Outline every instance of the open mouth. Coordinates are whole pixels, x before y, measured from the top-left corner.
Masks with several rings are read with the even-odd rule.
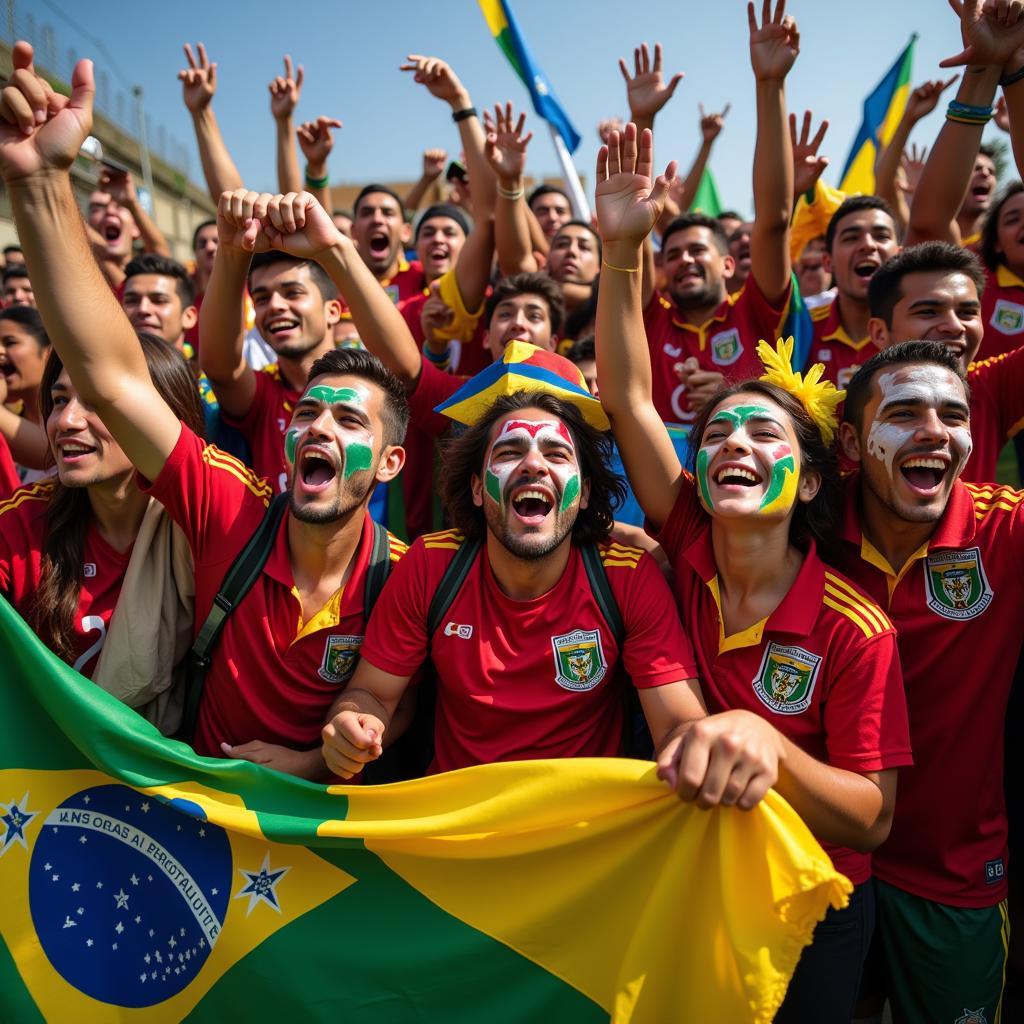
[[[58,442],[58,449],[62,460],[65,464],[73,465],[82,460],[96,451],[95,447],[78,442],[68,442]]]
[[[972,188],[971,191],[972,197],[977,201],[986,201],[990,196],[991,190],[989,186],[983,185]]]
[[[300,325],[300,321],[290,317],[284,317],[273,320],[267,323],[266,329],[268,334],[273,337],[276,337],[297,329]]]
[[[880,264],[877,261],[872,260],[868,261],[863,261],[854,266],[854,272],[858,277],[864,280],[869,280],[879,268]]]
[[[120,239],[122,232],[122,227],[120,223],[116,221],[106,221],[103,225],[102,233],[104,238],[107,242],[113,242]]]
[[[703,271],[698,268],[685,271],[676,277],[676,284],[685,286],[690,283],[698,283],[703,281],[704,277]]]
[[[919,457],[911,457],[902,463],[899,470],[904,479],[913,490],[925,495],[930,495],[937,491],[940,487],[949,467],[946,461],[937,457]]]
[[[10,363],[6,363],[0,366],[0,372],[5,378],[9,379],[17,374],[16,366]]]
[[[375,232],[368,238],[368,244],[371,256],[377,259],[381,259],[387,256],[390,250],[391,241],[389,235],[385,232]]]
[[[444,247],[439,247],[429,250],[428,255],[430,259],[437,262],[441,262],[450,259],[450,254],[448,249]]]
[[[528,524],[540,524],[554,507],[554,501],[552,496],[538,489],[529,488],[518,491],[512,499],[512,508],[519,519]]]
[[[752,470],[738,466],[724,466],[718,470],[714,477],[714,482],[720,486],[757,487],[761,482],[759,476]]]
[[[337,470],[334,464],[327,455],[315,449],[308,449],[301,455],[298,474],[302,485],[302,489],[308,493],[316,494],[326,489],[337,476]]]

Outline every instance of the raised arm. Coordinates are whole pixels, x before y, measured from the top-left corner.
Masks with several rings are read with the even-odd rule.
[[[92,61],[80,60],[73,71],[71,97],[59,96],[32,68],[32,46],[19,41],[12,52],[14,72],[0,95],[0,171],[5,181],[38,306],[49,335],[83,401],[92,406],[136,467],[150,480],[158,475],[180,435],[181,424],[153,386],[138,338],[92,258],[68,172],[91,128],[94,87]]]
[[[493,121],[489,113],[485,113],[486,142],[484,152],[497,183],[497,196],[495,208],[495,242],[501,274],[506,276],[521,272],[535,272],[541,269],[534,255],[531,240],[530,212],[525,199],[524,175],[527,147],[533,136],[532,132],[524,135],[525,113],[515,118],[511,102],[503,107],[495,104]]]
[[[187,42],[183,47],[189,67],[179,72],[178,77],[183,84],[183,100],[192,117],[203,170],[209,192],[214,203],[218,203],[221,193],[241,188],[243,183],[224,142],[211,103],[216,90],[217,76],[217,64],[209,62],[204,44],[198,43],[198,60]]]
[[[445,171],[447,160],[446,150],[433,148],[424,151],[423,155],[421,176],[407,194],[403,202],[406,210],[411,213],[419,209],[429,189]]]
[[[902,158],[914,126],[934,110],[942,93],[952,85],[957,76],[953,76],[946,83],[941,80],[927,81],[913,90],[908,98],[907,105],[889,144],[880,152],[875,169],[875,194],[888,202],[894,213],[903,214],[899,219],[901,229],[906,227],[907,219],[904,209],[906,202],[902,190],[897,183],[902,164]]]
[[[793,160],[794,180],[793,193],[795,205],[801,195],[812,193],[818,180],[828,165],[829,158],[818,154],[829,125],[828,120],[823,120],[813,135],[813,111],[805,110],[799,134],[797,132],[797,119],[794,113],[789,114],[790,146]]]
[[[977,0],[950,0],[950,4],[960,16],[964,51],[939,63],[943,67],[966,65],[957,92],[951,118],[949,113],[931,150],[911,205],[905,246],[933,239],[960,243],[960,231],[956,219],[967,190],[983,134],[1003,66],[1024,40],[1024,23],[1000,24],[994,5]]]
[[[668,520],[683,479],[682,468],[668,433],[653,404],[651,365],[643,319],[639,268],[643,243],[658,218],[676,168],[673,162],[657,180],[652,182],[653,140],[648,130],[638,140],[635,125],[629,124],[622,138],[617,131],[610,133],[608,145],[601,148],[597,162],[595,205],[603,249],[603,264],[595,326],[597,373],[601,401],[611,421],[614,435],[636,497],[656,531]]]
[[[1003,85],[1003,94],[996,110],[995,117],[996,124],[1010,135],[1012,149],[1018,176],[1024,177],[1024,46],[1014,51],[1004,66],[1002,78],[1007,84]]]
[[[414,81],[425,86],[432,95],[448,104],[457,125],[471,183],[474,217],[479,203],[493,210],[496,181],[484,154],[485,134],[469,93],[451,66],[438,58],[413,54],[408,56],[407,63],[400,66],[400,70],[414,72]]]
[[[47,466],[49,454],[49,447],[43,427],[22,416],[17,414],[6,407],[7,393],[6,379],[0,377],[0,435],[6,442],[15,463],[30,468],[40,470]]]
[[[340,120],[320,115],[315,121],[301,124],[297,132],[298,140],[306,161],[305,180],[305,187],[328,212],[333,210],[329,181],[328,158],[333,148],[333,140],[332,129],[342,128],[342,124]]]
[[[760,27],[756,19],[753,3],[748,3],[748,21],[750,32],[750,55],[756,83],[757,124],[753,176],[755,219],[751,234],[752,273],[759,288],[770,304],[779,303],[790,287],[791,271],[788,237],[793,205],[793,157],[786,116],[785,80],[799,53],[799,33],[794,19],[785,13],[785,0],[778,0],[772,14],[769,0],[763,1]]]
[[[291,56],[286,54],[284,58],[284,75],[278,75],[269,84],[270,106],[276,129],[276,160],[279,192],[283,194],[301,191],[303,186],[296,150],[293,123],[293,114],[300,97],[304,76],[304,70],[301,64],[294,75]]]
[[[689,210],[697,193],[700,182],[705,172],[714,143],[724,126],[724,119],[732,108],[728,102],[720,113],[706,114],[703,104],[699,104],[701,140],[701,146],[687,175],[676,182],[670,198],[678,207],[681,213]]]
[[[230,417],[240,420],[248,413],[256,393],[256,376],[244,357],[245,314],[244,299],[248,273],[253,253],[271,248],[260,225],[270,203],[271,195],[240,189],[222,195],[219,200],[217,214],[218,244],[211,273],[200,312],[199,328],[202,341],[199,354],[200,367],[210,380],[222,409]]]

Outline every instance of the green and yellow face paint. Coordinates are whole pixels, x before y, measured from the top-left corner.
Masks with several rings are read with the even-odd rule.
[[[712,496],[711,466],[725,442],[738,432],[743,433],[743,442],[757,460],[768,472],[768,480],[758,506],[751,510],[752,514],[771,515],[788,512],[796,502],[799,479],[796,457],[792,447],[787,441],[757,435],[756,424],[768,421],[781,428],[778,414],[762,405],[740,405],[718,410],[709,422],[696,459],[696,475],[699,497],[707,511],[714,513],[716,509]]]

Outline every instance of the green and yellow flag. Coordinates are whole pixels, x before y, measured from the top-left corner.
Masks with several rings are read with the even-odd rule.
[[[716,182],[710,169],[705,168],[700,180],[690,208],[692,212],[701,213],[710,217],[718,217],[723,209]]]
[[[875,185],[874,167],[878,153],[888,145],[903,115],[909,95],[914,51],[917,38],[916,32],[899,57],[863,103],[863,119],[845,164],[839,189],[846,194],[873,194]]]
[[[171,740],[49,654],[5,602],[0,599],[0,664],[4,665],[0,755],[0,1020],[17,1022],[336,1021],[413,1022],[563,1022],[770,1021],[815,922],[850,891],[793,811],[774,793],[752,814],[729,810],[706,813],[681,803],[657,781],[651,764],[613,759],[497,764],[386,787],[317,786],[251,764],[203,758]]]

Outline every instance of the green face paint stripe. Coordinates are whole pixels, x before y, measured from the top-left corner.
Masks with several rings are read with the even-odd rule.
[[[344,477],[347,479],[356,472],[372,469],[372,449],[365,444],[354,442],[345,447]]]
[[[710,496],[708,480],[708,472],[709,456],[706,449],[702,449],[697,453],[696,464],[696,473],[700,494],[705,506],[709,510],[713,508],[713,503]]]
[[[362,394],[357,390],[350,388],[334,388],[324,385],[319,385],[311,388],[302,398],[324,402],[328,404],[344,403],[348,404],[363,405],[364,401]]]
[[[754,405],[745,405],[717,411],[709,423],[709,425],[719,420],[724,420],[730,423],[735,430],[753,418],[765,418],[777,423],[777,418],[768,408]]]
[[[496,503],[500,505],[502,500],[501,485],[499,478],[488,468],[485,474],[485,488],[486,492],[492,499]]]
[[[578,474],[574,474],[567,482],[563,491],[562,500],[560,506],[560,511],[564,511],[572,505],[580,493],[580,482]]]
[[[759,507],[759,511],[768,511],[770,506],[774,505],[786,492],[790,479],[796,477],[796,468],[793,456],[789,455],[779,460],[773,468],[771,481]]]
[[[287,460],[290,464],[294,464],[297,444],[297,438],[300,430],[293,428],[287,431],[285,435],[285,452]]]

